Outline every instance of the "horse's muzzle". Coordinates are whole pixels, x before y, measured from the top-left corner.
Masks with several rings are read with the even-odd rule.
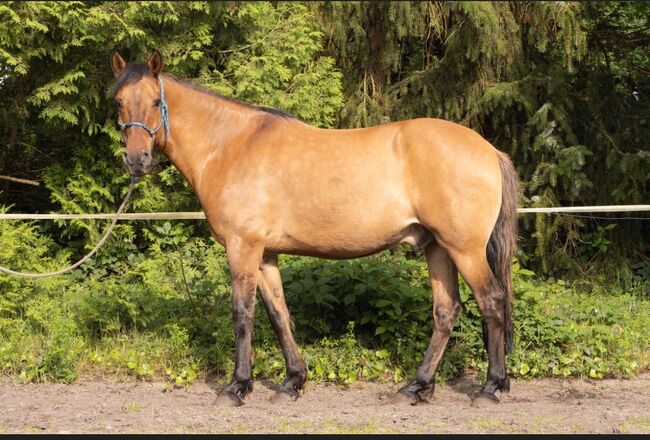
[[[137,154],[130,154],[126,151],[123,155],[123,161],[125,165],[131,176],[138,177],[142,177],[148,172],[151,167],[152,162],[151,155],[147,152],[142,150]]]

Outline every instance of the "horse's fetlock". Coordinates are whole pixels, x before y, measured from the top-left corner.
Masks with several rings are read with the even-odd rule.
[[[287,377],[284,383],[291,383],[296,390],[300,390],[306,382],[308,377],[306,369],[297,369],[293,368],[291,369],[287,369]]]
[[[252,378],[238,378],[233,381],[226,389],[227,392],[230,392],[243,398],[253,390],[253,382]]]
[[[418,385],[421,388],[425,387],[432,379],[432,378],[425,374],[419,371],[415,373],[417,374],[413,383]]]
[[[507,393],[508,392],[510,391],[510,380],[508,376],[506,374],[506,376],[498,381],[497,389]]]

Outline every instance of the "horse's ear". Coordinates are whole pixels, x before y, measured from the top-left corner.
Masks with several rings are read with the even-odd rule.
[[[154,49],[148,61],[147,62],[147,66],[150,73],[156,78],[162,69],[162,57],[160,53],[155,49]]]
[[[118,77],[122,71],[123,71],[127,64],[126,62],[121,56],[117,50],[116,50],[111,57],[111,67],[115,77]]]

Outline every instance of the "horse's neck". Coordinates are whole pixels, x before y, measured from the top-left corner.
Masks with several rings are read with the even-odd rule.
[[[186,87],[174,81],[165,81],[165,90],[169,107],[170,135],[162,150],[186,179],[196,189],[199,185],[207,165],[214,168],[225,150],[235,147],[232,142],[236,135],[250,123],[253,116],[250,110],[229,101]]]

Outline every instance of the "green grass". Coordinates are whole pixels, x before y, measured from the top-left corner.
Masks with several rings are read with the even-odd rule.
[[[624,422],[619,425],[619,430],[623,433],[650,433],[650,417],[631,417]]]

